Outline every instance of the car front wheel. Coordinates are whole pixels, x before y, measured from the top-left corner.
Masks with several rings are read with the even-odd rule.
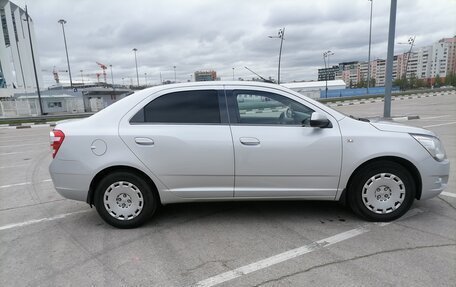
[[[109,224],[118,228],[132,228],[140,226],[148,220],[154,213],[157,208],[157,202],[156,197],[153,191],[146,181],[141,177],[135,174],[127,172],[114,172],[103,178],[98,185],[95,192],[95,206],[100,216]]]
[[[408,211],[413,202],[416,192],[416,187],[413,178],[408,170],[398,163],[387,161],[380,161],[369,164],[356,174],[352,180],[348,190],[348,203],[354,212],[370,221],[390,221],[399,218]]]

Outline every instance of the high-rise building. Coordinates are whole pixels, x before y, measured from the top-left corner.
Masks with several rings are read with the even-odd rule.
[[[382,59],[377,59],[376,62],[376,75],[375,80],[376,86],[383,86],[385,85],[386,71],[386,60]]]
[[[451,38],[445,38],[430,46],[421,47],[410,53],[408,52],[394,56],[393,63],[393,72],[392,74],[393,80],[401,78],[405,76],[408,78],[414,77],[425,80],[432,84],[434,78],[438,75],[439,77],[444,78],[450,73],[456,73],[456,37]],[[368,66],[368,62],[362,62],[355,61],[351,62],[339,63],[339,70],[335,72],[335,79],[341,79],[345,82],[347,86],[355,86],[361,81],[367,82]],[[371,72],[371,78],[375,80],[375,86],[384,86],[386,75],[386,60],[382,59],[377,59],[370,62]],[[325,69],[318,69],[318,79],[321,80]]]
[[[456,72],[456,37],[452,37],[454,38],[445,38],[440,41],[447,43],[448,47],[448,56],[447,75],[451,73],[455,74]]]
[[[455,53],[456,37],[452,38],[446,38],[442,39],[436,43],[433,44],[432,49],[432,53],[431,57],[432,59],[432,63],[430,71],[430,77],[435,78],[438,74],[442,78],[446,77],[446,75],[452,72],[454,73],[456,72],[455,67]]]
[[[357,85],[360,79],[359,73],[360,75],[359,62],[357,61],[353,61],[351,62],[347,62],[339,63],[339,71],[336,75],[336,79],[341,79],[345,82],[348,87],[353,87]]]
[[[393,80],[397,79],[402,78],[403,75],[405,75],[405,72],[407,68],[406,65],[407,65],[408,53],[404,53],[396,56],[394,56],[393,65]]]
[[[25,10],[13,3],[7,0],[0,0],[0,16],[2,29],[0,29],[0,97],[8,97],[17,92],[31,92],[36,90],[36,84],[33,66],[30,42]],[[39,82],[41,79],[41,72],[38,54],[36,51],[36,42],[33,27],[33,21],[29,16],[31,37],[34,50],[35,60]]]

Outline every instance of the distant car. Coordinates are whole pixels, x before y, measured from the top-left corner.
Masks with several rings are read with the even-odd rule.
[[[347,116],[291,90],[278,85],[253,82],[198,82],[154,87],[134,93],[86,119],[61,123],[50,133],[54,159],[50,166],[50,172],[55,188],[62,196],[94,205],[102,218],[108,223],[118,228],[130,228],[139,226],[155,213],[159,205],[182,202],[289,199],[294,200],[346,200],[355,213],[371,221],[389,221],[398,218],[408,210],[415,199],[427,199],[438,195],[447,185],[450,165],[441,142],[434,133],[424,129],[385,122],[372,122]]]

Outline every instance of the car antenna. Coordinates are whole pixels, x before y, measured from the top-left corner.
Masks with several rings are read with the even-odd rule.
[[[257,76],[262,80],[265,82],[270,83],[275,83],[271,80],[266,79],[257,73],[245,66],[244,68],[251,72]]]

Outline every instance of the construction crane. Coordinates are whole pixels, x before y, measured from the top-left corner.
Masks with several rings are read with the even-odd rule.
[[[104,82],[107,83],[106,74],[106,72],[107,66],[98,62],[96,62],[100,67],[103,71],[102,73],[104,78]],[[99,76],[96,77],[99,79]]]
[[[54,78],[55,82],[58,84],[60,83],[59,76],[58,72],[59,73],[68,73],[68,70],[60,70],[56,69],[56,66],[54,66],[52,71]],[[50,70],[44,69],[41,70],[44,72],[50,72]]]

